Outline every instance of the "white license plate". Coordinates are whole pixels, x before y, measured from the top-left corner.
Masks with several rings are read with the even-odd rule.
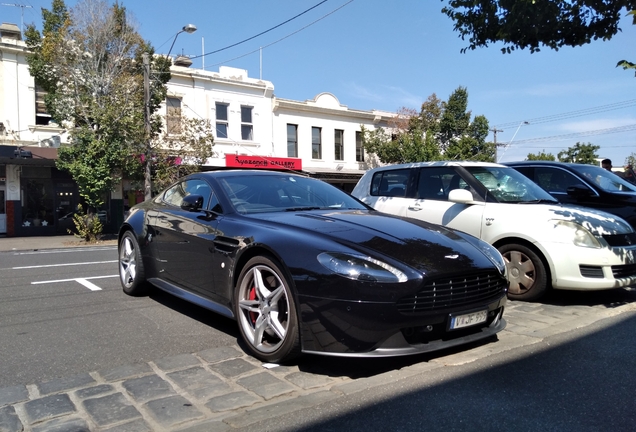
[[[451,320],[450,327],[451,330],[470,326],[478,324],[487,321],[487,310],[480,311],[456,316],[451,316]]]

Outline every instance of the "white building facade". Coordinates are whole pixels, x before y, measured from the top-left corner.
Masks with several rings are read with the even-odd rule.
[[[311,100],[297,101],[275,97],[273,82],[250,77],[246,70],[221,66],[218,72],[190,69],[188,59],[177,58],[168,87],[167,99],[159,114],[166,115],[166,127],[179,116],[209,119],[215,129],[214,155],[205,165],[206,170],[240,167],[291,170],[322,179],[350,192],[364,171],[376,164],[361,148],[361,125],[370,130],[387,126],[387,122],[395,114],[387,112],[355,110],[343,105],[331,93],[321,93]],[[67,217],[76,207],[80,200],[76,184],[69,174],[56,169],[57,147],[68,144],[68,132],[52,122],[46,111],[42,92],[35,85],[26,61],[28,51],[16,24],[1,24],[0,32],[0,235],[20,236],[66,234],[71,220]],[[109,212],[110,230],[115,229],[122,221],[124,209],[140,201],[144,194],[132,190],[131,182],[124,182],[121,188],[111,194]]]

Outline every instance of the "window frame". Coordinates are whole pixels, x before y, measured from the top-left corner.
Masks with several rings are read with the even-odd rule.
[[[340,129],[334,129],[334,159],[337,161],[344,161],[344,130]]]
[[[229,104],[221,102],[215,102],[215,130],[216,138],[221,139],[229,139],[229,117],[228,113],[229,109]],[[224,129],[224,137],[219,132],[219,126],[222,126]],[[224,118],[219,117],[219,111],[224,112],[225,114]],[[220,106],[222,109],[220,110]]]
[[[166,133],[169,135],[177,135],[182,132],[181,127],[181,120],[182,116],[181,112],[182,98],[175,96],[166,96],[166,102],[165,100],[166,110]],[[175,105],[172,101],[176,101],[179,103]]]
[[[286,125],[287,129],[287,157],[291,157],[298,158],[298,125],[289,123]],[[294,141],[290,140],[290,127],[293,127],[293,134],[294,132],[293,140]],[[290,151],[291,148],[294,151]]]
[[[254,107],[246,105],[241,105],[241,139],[245,141],[254,141],[254,135],[253,137],[254,132],[253,123],[253,111]],[[244,113],[249,113],[249,119],[245,119]]]
[[[311,130],[312,134],[311,133],[312,145],[312,159],[321,160],[322,158],[322,128],[318,127],[312,126]],[[317,132],[317,137],[316,135],[314,132]]]
[[[364,162],[364,149],[363,145],[362,132],[360,131],[356,131],[356,162]]]

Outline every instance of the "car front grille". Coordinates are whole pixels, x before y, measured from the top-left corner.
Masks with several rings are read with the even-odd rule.
[[[615,279],[625,278],[630,277],[636,277],[636,264],[628,264],[626,265],[622,265],[612,266],[612,272]]]
[[[458,275],[450,278],[427,281],[425,286],[414,296],[405,297],[397,302],[398,311],[405,314],[412,314],[475,304],[481,304],[498,299],[506,293],[507,283],[496,271],[464,275]]]
[[[636,233],[632,233],[622,234],[604,235],[602,236],[608,243],[611,247],[636,246]]]

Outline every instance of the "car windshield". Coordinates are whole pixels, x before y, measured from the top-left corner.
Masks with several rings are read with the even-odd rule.
[[[573,165],[572,168],[584,178],[593,183],[603,190],[610,192],[636,192],[636,186],[635,186],[622,178],[618,175],[603,168],[592,165]]]
[[[540,187],[522,174],[512,168],[505,167],[465,167],[476,179],[486,187],[488,194],[496,198],[499,202],[520,203],[557,202],[554,198]]]
[[[321,209],[366,209],[366,207],[348,194],[322,181],[299,176],[246,174],[239,176],[234,176],[223,178],[220,183],[238,213],[246,214],[253,213],[279,211],[303,211]]]

